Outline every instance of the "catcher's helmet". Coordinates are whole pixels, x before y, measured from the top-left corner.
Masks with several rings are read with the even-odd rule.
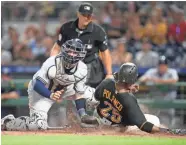
[[[138,70],[136,65],[132,63],[125,63],[123,64],[122,64],[118,72],[114,73],[114,78],[117,83],[121,83],[134,84],[136,82],[138,75]]]
[[[74,67],[78,62],[78,61],[83,60],[86,55],[86,51],[87,52],[85,47],[80,39],[70,39],[72,40],[68,40],[62,45],[61,54],[63,58],[64,62],[64,64],[65,68],[69,69]]]

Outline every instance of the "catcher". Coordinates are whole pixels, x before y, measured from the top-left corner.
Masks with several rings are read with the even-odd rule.
[[[83,60],[86,54],[85,48],[80,39],[73,39],[65,42],[62,46],[62,50],[60,54],[56,56],[52,56],[45,61],[41,68],[33,77],[28,86],[29,104],[30,113],[30,117],[23,116],[16,118],[12,115],[8,115],[1,119],[1,126],[3,130],[46,130],[48,127],[47,120],[48,116],[47,114],[52,105],[56,102],[60,102],[64,99],[73,98],[75,101],[77,111],[81,119],[81,125],[84,125],[98,123],[95,117],[87,115],[85,111],[85,101],[84,95],[86,78],[87,74],[87,66],[80,60]]]
[[[140,87],[134,84],[136,81],[138,76],[138,72],[137,67],[135,64],[131,63],[125,63],[120,67],[119,71],[114,74],[114,79],[106,79],[96,88],[94,96],[90,99],[91,98],[87,99],[87,104],[91,104],[92,102],[96,103],[97,102],[93,99],[95,98],[98,102],[98,106],[96,107],[95,116],[97,116],[100,124],[108,125],[113,126],[121,126],[125,127],[130,126],[136,126],[141,130],[150,133],[162,132],[165,133],[186,134],[186,130],[178,129],[171,129],[163,128],[159,127],[160,123],[159,120],[156,116],[150,115],[144,115],[139,107],[136,99],[132,92],[137,92],[139,88]],[[90,93],[91,91],[95,91],[90,89]]]

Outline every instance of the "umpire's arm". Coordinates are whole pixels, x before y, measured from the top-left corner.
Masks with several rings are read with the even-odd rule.
[[[102,29],[99,33],[98,47],[100,51],[102,63],[103,63],[106,70],[106,78],[112,77],[112,61],[109,49],[108,50],[107,41],[108,41],[107,38],[105,31]]]
[[[60,49],[62,45],[66,40],[65,39],[64,29],[64,25],[62,25],[60,29],[60,33],[59,34],[58,39],[52,48],[50,54],[50,56],[55,56],[60,53]]]
[[[106,78],[108,78],[112,77],[112,62],[110,52],[108,49],[102,52],[101,53],[102,61],[105,67],[106,71]]]
[[[50,56],[57,56],[55,55],[59,54],[60,50],[60,47],[56,42],[52,48],[51,53],[50,51]]]

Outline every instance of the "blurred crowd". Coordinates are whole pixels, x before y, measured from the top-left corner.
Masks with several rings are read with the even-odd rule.
[[[109,41],[109,48],[111,51],[113,59],[113,64],[118,65],[124,62],[134,62],[140,67],[152,67],[157,66],[159,56],[163,54],[168,58],[170,67],[186,67],[186,23],[184,13],[185,8],[186,10],[186,2],[155,2],[157,1],[149,2],[123,2],[119,1],[117,2],[91,2],[95,8],[94,21],[104,27],[104,28],[107,33]],[[61,24],[73,18],[76,18],[76,7],[82,2],[65,2],[2,2],[2,21],[5,26],[7,21],[19,21],[26,22],[37,21],[39,26],[31,25],[24,29],[24,33],[20,33],[17,28],[18,26],[9,26],[7,31],[1,36],[2,44],[1,48],[2,52],[1,56],[2,58],[2,64],[7,65],[7,64],[16,65],[39,65],[49,56],[50,50],[58,37],[59,29]],[[48,21],[59,21],[59,27],[53,28],[54,34],[50,34],[47,30]]]

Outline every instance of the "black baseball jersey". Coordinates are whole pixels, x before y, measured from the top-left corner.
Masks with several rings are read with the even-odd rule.
[[[103,117],[112,122],[112,124],[123,124],[124,126],[131,125],[137,125],[140,129],[140,127],[146,120],[146,119],[140,108],[134,95],[130,93],[116,93],[115,83],[113,79],[107,79],[103,81],[102,82],[96,89],[95,94],[95,98],[101,102],[97,108],[97,111],[99,115],[101,118]]]
[[[87,28],[82,30],[78,29],[78,18],[77,20],[68,22],[63,24],[60,29],[60,33],[57,42],[57,44],[60,46],[66,41],[71,39],[78,38],[81,40],[87,49],[87,54],[84,60],[85,64],[86,63],[90,62],[95,59],[96,56],[94,55],[96,54],[100,51],[104,51],[109,48],[107,48],[107,37],[105,32],[102,27],[92,22],[87,26]]]

